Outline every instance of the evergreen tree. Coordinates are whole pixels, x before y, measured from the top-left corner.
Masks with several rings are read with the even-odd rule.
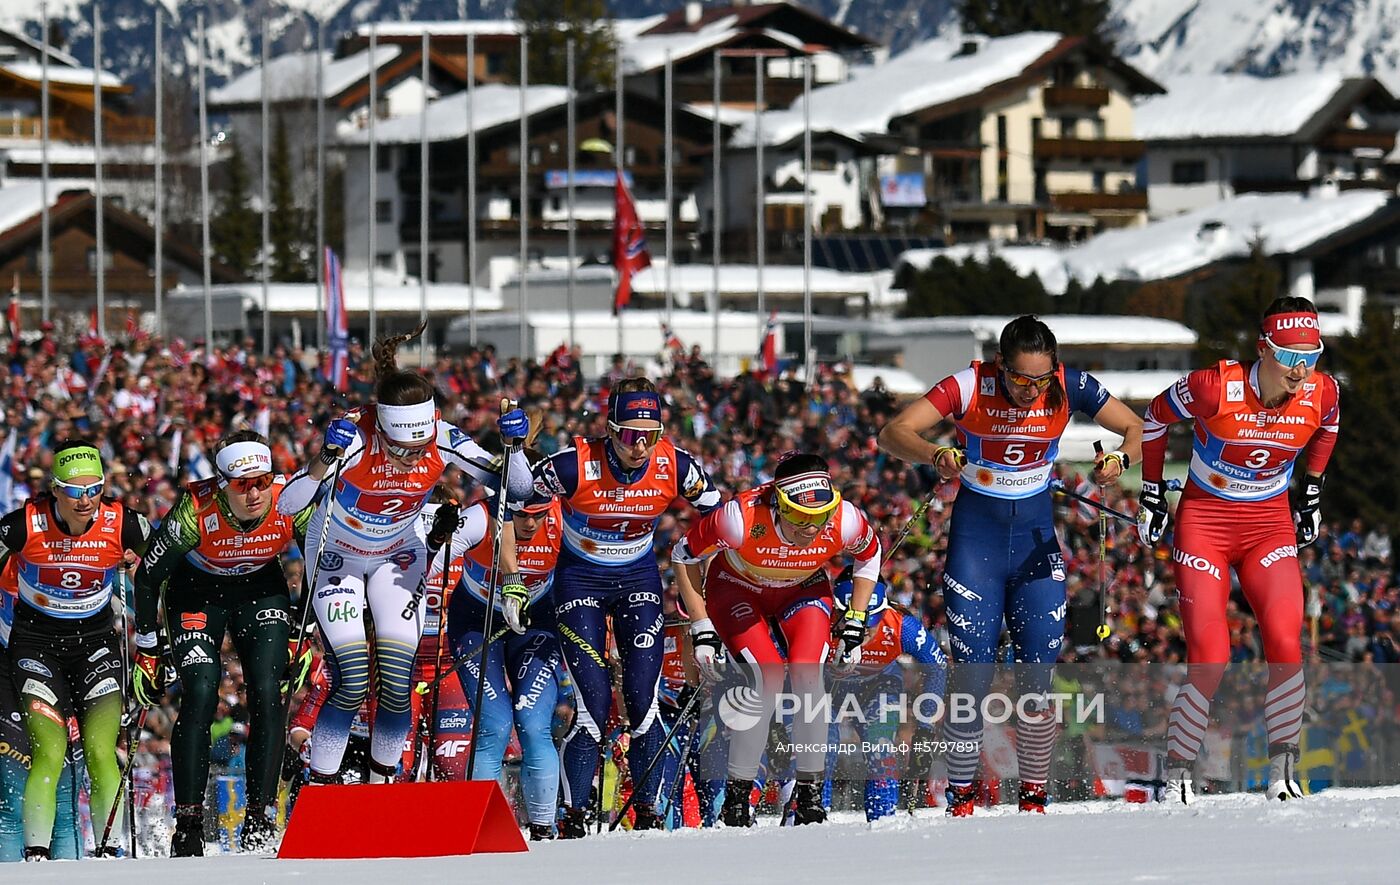
[[[314,279],[314,271],[307,260],[314,249],[314,231],[308,223],[308,214],[296,203],[290,157],[284,121],[279,118],[276,125],[270,164],[270,184],[271,212],[269,222],[269,233],[272,251],[271,279],[281,282],[306,282]]]
[[[1208,365],[1221,359],[1251,360],[1255,358],[1260,319],[1265,309],[1281,292],[1281,274],[1265,253],[1261,241],[1256,240],[1245,263],[1227,274],[1221,282],[1191,299],[1187,319],[1198,335],[1198,360]]]
[[[961,265],[944,256],[937,257],[928,268],[905,278],[908,299],[903,312],[905,316],[925,316],[1040,313],[1055,310],[1054,301],[1045,291],[1038,277],[1033,274],[1023,278],[1006,261],[993,254],[985,264],[969,257]]]
[[[516,12],[530,41],[528,59],[530,84],[567,84],[567,42],[571,37],[575,43],[575,74],[577,87],[582,91],[591,87],[612,88],[616,46],[613,37],[607,0],[517,0]],[[512,66],[518,72],[518,58]]]
[[[1324,519],[1360,517],[1372,525],[1384,522],[1393,528],[1400,524],[1400,450],[1393,442],[1400,437],[1400,387],[1394,379],[1400,378],[1400,330],[1394,308],[1378,305],[1366,309],[1359,335],[1344,337],[1336,347],[1329,348],[1321,365],[1334,373],[1340,385],[1343,423],[1329,471],[1335,480],[1325,486]],[[1352,481],[1334,481],[1343,476]]]
[[[964,31],[995,36],[1003,36],[1028,31],[1052,31],[1066,34],[1095,37],[1104,44],[1109,42],[1106,25],[1111,12],[1111,0],[959,0],[959,11]]]
[[[222,262],[246,277],[253,276],[260,246],[260,219],[251,206],[249,177],[239,140],[231,139],[231,155],[222,165],[222,182],[217,196],[218,210],[210,220],[211,245],[215,256]]]

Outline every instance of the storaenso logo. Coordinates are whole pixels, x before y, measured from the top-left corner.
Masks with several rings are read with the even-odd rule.
[[[1201,557],[1177,549],[1173,551],[1173,559],[1179,564],[1210,575],[1219,580],[1220,574],[1218,567]]]

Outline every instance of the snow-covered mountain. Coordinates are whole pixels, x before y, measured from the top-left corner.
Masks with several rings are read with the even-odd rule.
[[[1400,89],[1400,0],[1114,0],[1111,32],[1126,56],[1147,73],[1166,78],[1178,73],[1245,71],[1264,75],[1296,71],[1332,70],[1347,74],[1375,73]],[[168,59],[176,76],[195,61],[194,13],[204,10],[210,49],[209,76],[215,85],[249,67],[260,56],[259,23],[265,15],[271,26],[274,53],[310,46],[315,19],[328,22],[328,34],[342,34],[371,19],[386,21],[511,17],[513,0],[103,0],[105,66],[139,88],[149,85],[153,47],[152,25],[157,8],[174,25],[167,35]],[[956,0],[804,0],[810,8],[900,51],[914,41],[957,29]],[[69,50],[87,64],[92,56],[91,0],[48,0],[50,16],[64,22]],[[38,3],[33,0],[0,0],[0,27],[22,28],[37,38],[40,33]],[[675,9],[683,0],[610,0],[609,9],[618,17],[636,17]]]

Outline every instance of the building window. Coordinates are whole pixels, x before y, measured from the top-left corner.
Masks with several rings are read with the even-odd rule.
[[[1105,193],[1106,179],[1104,170],[1094,170],[1092,174],[1093,180],[1093,192],[1098,193]]]
[[[86,260],[88,272],[95,274],[97,269],[95,248],[88,248],[86,256]],[[104,251],[104,260],[103,265],[104,271],[111,271],[114,266],[114,257],[109,248]]]
[[[1206,164],[1204,160],[1179,160],[1172,163],[1171,172],[1171,183],[1180,185],[1204,183],[1207,179],[1206,170]]]
[[[1078,118],[1073,116],[1060,117],[1060,137],[1066,139],[1072,139],[1077,137],[1078,132]]]
[[[1008,136],[1007,117],[1003,114],[997,116],[997,139],[998,159],[997,182],[997,200],[1006,203],[1009,199],[1009,169],[1007,143]]]
[[[499,53],[488,53],[486,56],[486,73],[489,75],[499,75],[503,73],[505,69],[505,63],[503,54]]]
[[[377,267],[391,270],[395,270],[395,262],[393,253],[384,252],[384,253],[377,253],[375,262]]]
[[[813,171],[835,171],[837,163],[837,155],[834,149],[826,148],[828,149],[815,149],[812,154],[812,167]]]
[[[377,148],[377,170],[383,172],[392,172],[394,169],[394,148],[381,146]]]
[[[376,204],[376,221],[379,223],[393,223],[393,202],[390,200],[378,200]]]

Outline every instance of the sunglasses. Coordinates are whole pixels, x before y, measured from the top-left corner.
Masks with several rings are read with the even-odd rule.
[[[89,485],[80,485],[63,482],[55,479],[53,483],[53,487],[72,500],[82,500],[86,498],[100,499],[106,482],[100,482]]]
[[[260,476],[231,479],[227,480],[227,487],[235,493],[244,494],[254,490],[265,490],[273,484],[274,479],[272,474],[264,474]]]
[[[786,506],[779,502],[778,511],[783,520],[795,526],[802,527],[821,527],[826,525],[836,511],[834,507],[822,513],[807,513],[797,509]]]
[[[1267,338],[1264,339],[1270,348],[1277,362],[1290,371],[1299,366],[1303,366],[1309,369],[1314,368],[1318,362],[1323,351],[1322,347],[1312,351],[1300,351],[1279,347]]]
[[[638,442],[642,442],[649,447],[657,445],[663,432],[663,428],[647,429],[641,429],[623,426],[614,422],[608,421],[609,430],[614,433],[622,444],[629,448],[635,446]]]
[[[1033,389],[1040,391],[1047,389],[1054,380],[1056,375],[1056,369],[1047,373],[1033,376],[1018,372],[1003,365],[1003,371],[1008,383],[1017,387]]]
[[[404,460],[411,460],[424,453],[427,447],[426,445],[411,447],[400,446],[392,443],[388,437],[381,432],[380,435],[381,442],[387,452],[394,457]]]

